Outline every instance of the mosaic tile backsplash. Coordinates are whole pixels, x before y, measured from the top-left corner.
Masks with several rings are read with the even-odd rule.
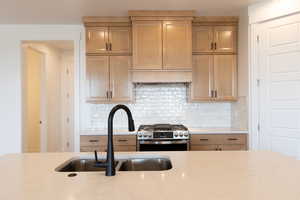
[[[187,85],[182,83],[171,84],[136,84],[134,89],[135,97],[134,103],[126,104],[131,110],[137,127],[141,124],[168,123],[181,123],[189,127],[231,127],[232,120],[231,119],[232,114],[231,103],[224,102],[212,103],[187,103]],[[115,104],[85,104],[83,108],[84,116],[82,127],[84,130],[90,129],[94,130],[107,128],[107,120],[109,112]],[[126,113],[120,110],[116,114],[114,120],[114,128],[127,128],[127,120]]]

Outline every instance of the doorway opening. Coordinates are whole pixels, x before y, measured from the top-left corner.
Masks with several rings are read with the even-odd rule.
[[[23,89],[22,100],[23,107],[22,120],[23,127],[22,150],[24,152],[57,152],[74,151],[74,62],[74,40],[66,41],[22,41],[22,52],[23,62],[22,85]]]

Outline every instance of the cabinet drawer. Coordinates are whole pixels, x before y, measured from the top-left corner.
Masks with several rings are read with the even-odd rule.
[[[80,148],[80,152],[94,152],[96,149],[98,152],[102,152],[105,151],[105,147],[103,146],[81,146]]]
[[[80,136],[80,146],[96,146],[105,145],[107,143],[106,140],[106,136]]]
[[[225,134],[227,135],[221,135],[221,144],[246,144],[247,139],[247,135],[239,134],[227,134],[229,135]]]
[[[122,146],[124,145],[126,146],[131,145],[135,146],[136,144],[136,136],[134,135],[135,136],[131,135],[130,136],[128,135],[116,135],[118,136],[114,136],[114,145],[118,146]]]
[[[202,135],[191,135],[191,145],[201,145],[216,144],[220,144],[221,140],[220,136],[218,135],[210,135],[206,134],[208,135],[200,134]]]
[[[220,150],[225,151],[235,151],[244,150],[248,149],[246,147],[246,145],[240,144],[227,144],[223,145],[219,145]]]
[[[218,150],[218,145],[191,145],[191,149],[189,150],[194,151],[214,151]]]
[[[116,145],[115,147],[114,145],[114,150],[118,152],[127,152],[136,151],[136,146],[134,145],[127,146],[123,145]]]

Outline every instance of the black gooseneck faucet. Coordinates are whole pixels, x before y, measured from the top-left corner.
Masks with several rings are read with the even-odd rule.
[[[113,148],[113,119],[115,114],[119,109],[123,109],[126,113],[128,118],[128,129],[129,131],[133,131],[135,130],[134,123],[131,112],[127,106],[119,104],[112,108],[112,109],[109,114],[108,121],[108,138],[107,149],[106,168],[106,176],[114,176],[116,172],[115,171],[114,151]]]

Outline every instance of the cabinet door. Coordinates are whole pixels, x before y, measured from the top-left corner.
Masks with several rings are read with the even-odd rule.
[[[192,42],[191,21],[168,21],[163,23],[163,69],[192,69]]]
[[[215,55],[214,58],[214,84],[216,92],[217,100],[236,100],[237,92],[237,81],[236,74],[237,70],[236,61],[236,56],[234,55]]]
[[[131,100],[132,92],[131,73],[130,68],[131,70],[131,56],[111,56],[110,59],[110,79],[111,101],[121,102],[125,101],[126,102]]]
[[[215,50],[215,52],[228,52],[235,53],[236,51],[236,39],[237,41],[236,32],[236,27],[232,26],[216,26],[214,29]]]
[[[91,28],[87,29],[86,36],[86,49],[87,53],[103,53],[107,52],[108,36],[108,28],[106,27],[98,27],[96,28]]]
[[[162,69],[162,23],[159,21],[134,21],[133,24],[133,69]]]
[[[113,53],[130,53],[131,51],[131,28],[129,27],[110,27],[109,30],[109,34],[110,52]]]
[[[212,100],[213,82],[213,56],[211,55],[194,55],[193,58],[192,80],[191,87],[191,100],[194,101],[203,101]]]
[[[87,101],[89,102],[106,101],[108,100],[107,96],[107,92],[109,88],[109,60],[107,56],[89,56],[85,59],[87,59],[86,70],[86,81]]]
[[[193,52],[198,53],[204,53],[213,52],[213,38],[214,36],[213,31],[213,27],[209,26],[194,26],[193,29]]]

